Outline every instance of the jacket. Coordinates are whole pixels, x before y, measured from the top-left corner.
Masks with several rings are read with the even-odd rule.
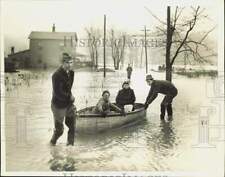
[[[135,104],[133,103],[137,100],[136,99],[133,89],[129,88],[130,89],[121,89],[118,93],[116,99],[116,104],[123,106],[129,104]]]
[[[71,104],[72,104],[71,100],[71,96],[72,94],[71,89],[73,84],[74,78],[74,71],[69,71],[68,73],[61,67],[59,68],[58,68],[52,76],[52,85],[53,89],[52,96],[52,102],[56,107],[61,108],[65,108]]]
[[[177,94],[177,89],[174,85],[174,84],[168,81],[162,80],[154,80],[152,84],[151,83],[151,88],[147,97],[146,100],[145,104],[151,104],[157,96],[159,92],[160,93],[165,95],[176,96]]]

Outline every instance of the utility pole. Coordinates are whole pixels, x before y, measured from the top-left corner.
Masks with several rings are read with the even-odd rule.
[[[148,62],[147,49],[147,31],[151,31],[147,29],[146,30],[146,26],[144,26],[144,30],[140,30],[143,31],[144,31],[144,36],[145,44],[144,42],[145,46],[145,51],[146,63],[145,61],[146,69],[146,73],[148,73]]]
[[[103,42],[104,46],[103,53],[104,57],[103,55],[104,59],[104,79],[106,76],[106,60],[105,62],[106,58],[105,51],[105,47],[106,33],[106,15],[104,15],[104,44]]]
[[[145,35],[145,49],[146,63],[146,73],[148,73],[148,65],[147,52],[147,45],[146,32],[146,26],[144,27]]]

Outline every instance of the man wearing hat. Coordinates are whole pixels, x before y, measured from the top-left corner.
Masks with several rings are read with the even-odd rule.
[[[178,93],[177,89],[174,85],[174,84],[168,81],[162,80],[154,80],[152,76],[150,74],[146,76],[146,81],[149,86],[151,86],[151,88],[145,102],[145,109],[147,109],[149,105],[149,103],[150,105],[157,96],[159,92],[160,93],[166,96],[165,97],[161,103],[161,112],[160,116],[161,120],[164,120],[165,112],[167,109],[168,119],[171,120],[172,118],[172,113],[173,115],[172,108],[172,103],[173,99],[177,94]]]
[[[73,64],[73,60],[67,53],[63,53],[62,58],[62,65],[53,73],[52,78],[53,93],[52,95],[51,108],[53,113],[54,121],[54,132],[50,142],[51,145],[55,145],[58,139],[63,133],[64,128],[63,123],[65,117],[65,123],[69,129],[68,131],[67,144],[68,145],[74,145],[75,131],[75,126],[76,108],[73,103],[74,103],[75,99],[71,91],[74,79],[74,71],[72,70]]]

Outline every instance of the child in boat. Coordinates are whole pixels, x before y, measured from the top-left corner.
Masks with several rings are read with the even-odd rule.
[[[101,114],[105,116],[112,110],[116,112],[118,112],[124,115],[125,115],[124,111],[115,105],[113,104],[109,101],[110,93],[108,90],[104,90],[106,91],[103,91],[102,95],[102,99],[101,97],[94,109],[94,112],[97,113]]]

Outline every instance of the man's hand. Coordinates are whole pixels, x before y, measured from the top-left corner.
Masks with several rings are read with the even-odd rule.
[[[145,111],[147,109],[149,105],[147,104],[145,104],[144,107]]]
[[[73,104],[75,100],[75,97],[72,95],[71,94],[70,100]]]

